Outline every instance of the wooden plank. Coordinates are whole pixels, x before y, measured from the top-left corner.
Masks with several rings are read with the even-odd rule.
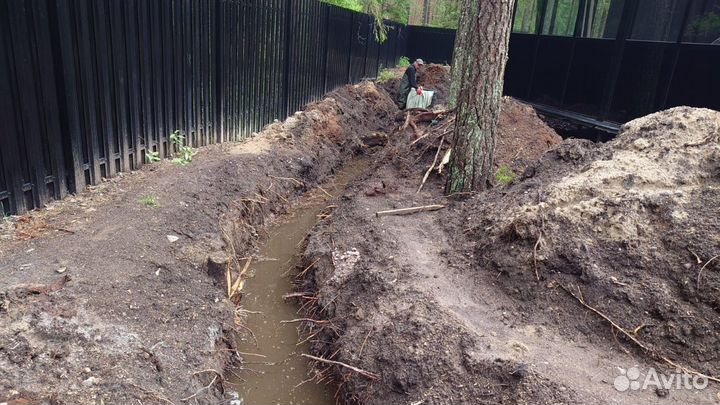
[[[0,2],[0,136],[2,136],[2,146],[0,150],[0,155],[5,182],[4,190],[9,194],[9,207],[11,212],[18,213],[24,213],[27,208],[24,202],[22,187],[23,183],[18,141],[20,140],[21,132],[17,126],[15,109],[18,103],[15,97],[13,88],[16,76],[11,72],[12,58],[12,53],[10,41],[10,25],[8,18],[7,2]]]
[[[10,35],[11,35],[13,60],[16,80],[14,92],[16,99],[19,103],[19,118],[17,127],[22,133],[22,137],[19,143],[21,150],[20,159],[25,160],[28,170],[28,176],[24,180],[32,185],[32,203],[37,207],[42,205],[48,200],[48,195],[45,185],[45,178],[48,173],[45,167],[43,148],[42,130],[39,119],[41,115],[39,109],[38,91],[34,74],[37,64],[31,53],[34,47],[33,37],[30,28],[30,23],[27,18],[26,2],[22,0],[8,0]]]

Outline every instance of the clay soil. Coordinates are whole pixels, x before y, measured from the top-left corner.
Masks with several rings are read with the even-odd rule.
[[[113,180],[28,215],[3,220],[0,249],[0,403],[179,403],[183,402],[218,403],[224,399],[222,373],[231,361],[239,360],[234,354],[234,304],[226,298],[226,267],[234,268],[233,252],[238,258],[251,253],[266,224],[286,212],[296,198],[324,181],[348,160],[368,149],[363,139],[378,140],[373,131],[382,130],[397,107],[370,82],[345,87],[280,123],[273,124],[247,142],[204,147],[189,166],[179,167],[167,162],[145,166],[143,170]]]
[[[378,375],[368,377],[343,366],[316,365],[327,374],[333,372],[348,403],[716,403],[718,387],[713,381],[705,390],[654,389],[618,391],[613,382],[631,367],[639,367],[643,379],[651,367],[667,376],[682,370],[697,376],[718,376],[718,321],[719,255],[720,112],[682,107],[628,123],[616,140],[602,145],[580,140],[561,141],[530,108],[505,98],[495,166],[508,165],[519,174],[512,183],[471,195],[443,196],[444,175],[433,172],[421,193],[416,192],[437,151],[439,133],[410,146],[416,135],[411,129],[390,134],[390,145],[377,156],[370,172],[350,186],[330,217],[316,226],[305,247],[305,265],[312,265],[298,288],[319,300],[308,315],[330,321],[329,327],[314,340],[314,353]],[[403,216],[375,216],[378,211],[431,204],[446,204],[446,209]]]

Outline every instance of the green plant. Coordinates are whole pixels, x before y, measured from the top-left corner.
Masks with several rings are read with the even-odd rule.
[[[139,201],[142,205],[149,207],[154,207],[158,206],[157,200],[155,196],[149,195],[147,195],[142,197]]]
[[[145,153],[145,157],[148,163],[152,163],[157,162],[161,160],[159,153],[159,152],[150,151],[146,151]]]
[[[395,78],[396,76],[395,72],[389,69],[382,69],[379,73],[377,78],[377,82],[379,83],[383,83],[391,80]]]
[[[406,56],[401,56],[397,65],[397,67],[404,68],[410,66],[410,61],[408,57]]]
[[[190,164],[196,151],[192,147],[185,144],[185,137],[180,130],[175,130],[170,136],[170,140],[174,151],[173,155],[174,157],[171,162],[174,164],[184,166]]]
[[[495,178],[497,182],[506,185],[510,184],[515,178],[516,174],[507,165],[503,165],[495,172]]]

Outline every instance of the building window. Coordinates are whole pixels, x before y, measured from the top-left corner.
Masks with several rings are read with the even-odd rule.
[[[688,18],[687,26],[683,38],[683,42],[702,43],[720,45],[720,0],[702,0],[700,1],[693,1]]]

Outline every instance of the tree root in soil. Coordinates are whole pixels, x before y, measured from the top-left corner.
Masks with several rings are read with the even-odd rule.
[[[348,364],[337,361],[314,356],[304,353],[300,355],[307,358],[312,360],[329,364],[336,365],[347,368],[359,374],[364,376],[369,379],[373,380],[377,380],[380,376],[378,374],[371,372],[352,366]]]
[[[697,283],[696,290],[699,292],[701,284],[701,277],[704,270],[710,263],[719,258],[720,258],[720,254],[713,257],[706,262],[701,268],[698,273],[697,278]]]
[[[624,329],[609,317],[597,309],[589,305],[586,301],[582,293],[582,291],[578,286],[578,293],[576,294],[569,288],[563,285],[560,285],[561,288],[580,303],[584,307],[597,315],[610,324],[610,325],[652,358],[661,361],[674,368],[679,369],[688,374],[694,375],[712,381],[720,383],[720,377],[709,376],[700,372],[679,364],[660,354],[640,341],[630,332]]]

